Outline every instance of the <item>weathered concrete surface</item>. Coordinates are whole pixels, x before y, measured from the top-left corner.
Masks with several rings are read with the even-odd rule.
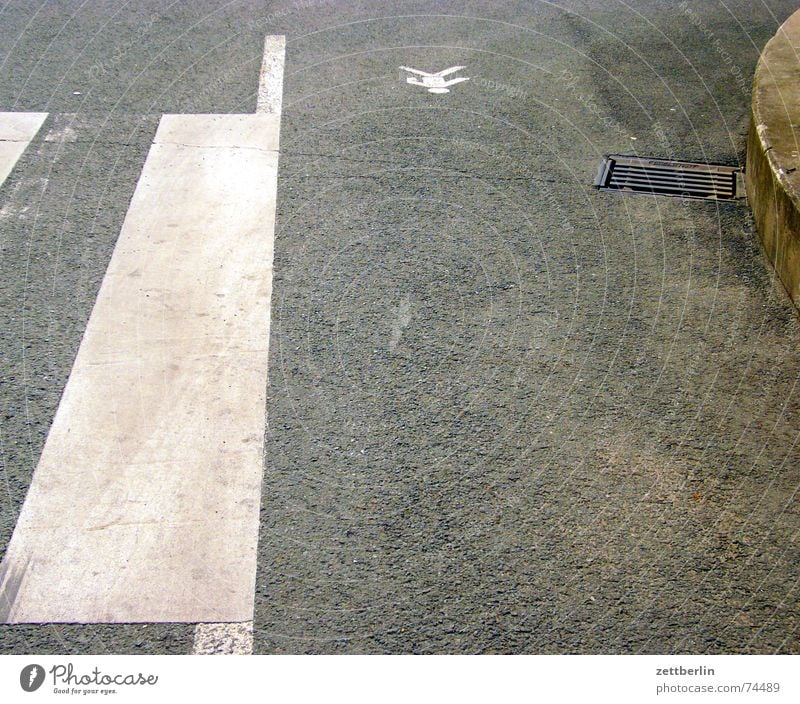
[[[795,305],[800,305],[800,170],[800,148],[798,141],[800,124],[800,10],[786,21],[766,47],[759,61],[754,78],[751,124],[748,139],[746,178],[747,191],[759,233],[769,258]]]

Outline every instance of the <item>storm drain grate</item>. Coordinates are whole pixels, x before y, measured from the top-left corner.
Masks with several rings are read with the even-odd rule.
[[[681,197],[686,198],[729,201],[744,198],[743,170],[735,167],[720,165],[685,162],[653,158],[641,158],[610,154],[600,165],[594,184],[599,190]]]

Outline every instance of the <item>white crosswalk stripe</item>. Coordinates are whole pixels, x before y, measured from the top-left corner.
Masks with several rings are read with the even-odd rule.
[[[25,150],[41,127],[49,113],[3,112],[0,115],[0,186],[4,182]]]
[[[217,624],[252,622],[261,479],[280,113],[252,115],[164,115],[155,137],[0,572],[0,613],[7,623],[77,622],[82,623],[161,622]]]

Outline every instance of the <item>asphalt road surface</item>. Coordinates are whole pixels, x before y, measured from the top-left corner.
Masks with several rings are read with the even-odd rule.
[[[788,0],[587,1],[298,2],[9,2],[0,9],[0,110],[51,113],[0,191],[0,554],[8,543],[161,114],[253,113],[265,34],[286,34],[265,459],[255,602],[255,653],[800,653],[800,397],[800,329],[796,313],[760,252],[746,203],[714,203],[597,192],[591,182],[604,154],[627,153],[737,165],[743,163],[751,78],[760,50],[797,4]],[[0,653],[189,653],[194,645],[192,624],[70,625],[0,625]],[[407,67],[430,73],[457,66],[461,81],[442,94],[407,82]]]

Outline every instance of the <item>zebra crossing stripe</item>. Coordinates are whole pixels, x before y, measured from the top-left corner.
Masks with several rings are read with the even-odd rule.
[[[38,132],[49,113],[0,112],[0,184],[1,186],[13,169],[20,157]]]
[[[245,115],[164,115],[150,150],[0,571],[0,618],[7,623],[59,623],[181,622],[213,624],[252,621],[262,470],[280,112]]]

